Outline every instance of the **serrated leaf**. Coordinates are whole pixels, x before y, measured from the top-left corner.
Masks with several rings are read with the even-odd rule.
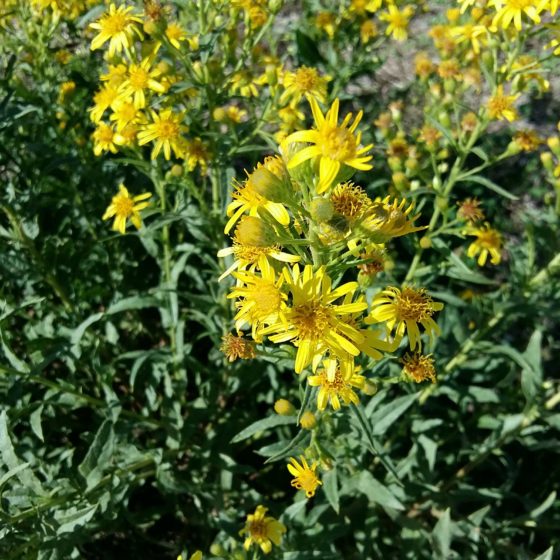
[[[102,476],[103,467],[108,463],[113,454],[115,438],[113,421],[108,419],[101,424],[82,463],[78,466],[78,470],[85,480],[88,490],[92,488],[98,483]]]
[[[256,434],[278,426],[284,425],[295,424],[295,417],[287,416],[275,415],[257,421],[248,426],[237,434],[231,439],[231,443],[237,443],[246,439]]]
[[[85,526],[93,517],[97,509],[97,504],[95,504],[71,513],[63,512],[66,514],[57,519],[60,524],[57,530],[57,535],[59,535],[75,531],[77,528]]]

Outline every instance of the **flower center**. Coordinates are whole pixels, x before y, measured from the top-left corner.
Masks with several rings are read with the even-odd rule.
[[[166,140],[171,140],[177,138],[179,133],[179,128],[176,122],[172,120],[161,120],[157,125],[158,138]]]
[[[136,90],[140,90],[145,88],[149,79],[149,75],[147,71],[143,68],[139,68],[130,71],[130,75],[129,80],[131,86]]]
[[[102,128],[98,129],[98,134],[97,138],[100,143],[106,143],[110,144],[112,143],[114,139],[114,135],[113,130],[111,127],[107,126]]]
[[[260,282],[255,285],[250,298],[255,304],[253,308],[254,313],[260,317],[266,317],[276,312],[280,309],[281,301],[281,295],[277,287],[273,284],[269,282]]]
[[[330,311],[328,307],[317,303],[308,303],[298,306],[293,309],[293,321],[299,332],[299,339],[316,339],[321,338],[324,332],[328,329],[330,322]]]
[[[317,75],[315,69],[305,68],[301,68],[296,71],[294,83],[295,83],[296,87],[302,91],[312,91],[316,85]]]
[[[296,488],[303,489],[308,497],[314,495],[316,489],[319,481],[314,471],[310,469],[306,469],[298,475]]]
[[[485,248],[492,248],[499,247],[500,241],[498,234],[494,231],[483,231],[478,234],[478,238],[477,243]]]
[[[114,36],[122,32],[126,29],[127,23],[127,18],[126,14],[120,13],[116,13],[106,17],[104,22],[103,29],[109,36]]]
[[[262,519],[258,519],[250,522],[248,527],[248,531],[254,540],[265,539],[267,536],[267,526],[266,522]]]
[[[424,289],[404,288],[401,293],[397,298],[396,305],[399,318],[403,320],[411,320],[417,322],[419,322],[431,316],[434,312],[431,308],[432,299],[426,294]]]
[[[491,98],[490,103],[490,108],[492,112],[496,113],[500,113],[508,109],[510,105],[508,98],[506,96],[498,95]]]
[[[346,161],[355,157],[356,147],[356,143],[352,134],[348,129],[339,127],[328,127],[321,132],[320,146],[323,156],[336,161]]]
[[[127,217],[133,214],[134,201],[130,198],[125,196],[116,196],[113,202],[115,206],[117,216],[125,216]]]

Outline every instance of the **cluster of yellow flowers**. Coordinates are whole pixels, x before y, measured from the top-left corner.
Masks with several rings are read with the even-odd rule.
[[[282,142],[279,156],[268,157],[241,183],[236,183],[232,201],[227,210],[226,234],[233,230],[232,246],[219,252],[220,257],[233,256],[234,262],[221,277],[232,275],[236,281],[228,297],[235,300],[237,337],[231,334],[225,336],[223,350],[230,359],[254,357],[254,343],[292,344],[295,349],[294,369],[299,375],[310,367],[312,374],[307,377],[308,385],[317,388],[317,409],[322,412],[329,404],[334,409],[360,401],[354,389],[363,389],[367,383],[357,359],[361,354],[378,361],[387,352],[394,352],[407,334],[411,350],[421,351],[421,329],[430,337],[440,332],[432,316],[444,306],[432,300],[426,290],[408,286],[401,288],[390,286],[380,291],[369,305],[357,281],[346,281],[352,269],[357,273],[374,276],[383,266],[386,243],[392,239],[423,229],[414,225],[413,205],[389,196],[372,200],[362,188],[349,181],[354,171],[371,169],[370,145],[362,146],[358,126],[363,114],[348,114],[339,122],[339,100],[335,101],[325,115],[314,97],[308,96],[316,125],[312,129],[293,133]],[[296,478],[293,485],[313,495],[318,480],[303,459],[301,468],[293,458],[289,468]],[[253,341],[249,356],[240,333],[247,328]],[[417,376],[414,380],[433,379],[433,368],[424,376]]]
[[[189,39],[178,22],[166,19],[161,7],[157,5],[157,14],[149,7],[153,4],[147,2],[142,14],[137,13],[133,7],[111,4],[97,22],[91,24],[90,28],[97,33],[90,44],[93,51],[108,46],[105,56],[108,63],[107,71],[100,76],[102,85],[95,95],[90,117],[97,127],[93,134],[95,155],[100,155],[105,152],[115,153],[123,147],[133,150],[148,143],[152,145],[151,159],[156,159],[161,153],[168,161],[173,156],[185,160],[191,170],[198,164],[205,168],[208,156],[206,148],[198,137],[187,138],[188,127],[185,121],[185,107],[182,100],[189,97],[189,91],[174,92],[169,90],[180,78],[174,64],[173,50],[181,48],[183,43],[191,48],[196,48],[197,42]]]
[[[556,199],[556,210],[557,214],[560,214],[560,135],[555,135],[548,138],[546,143],[549,150],[541,153],[541,160],[549,182],[554,188]],[[560,123],[559,121],[556,128],[560,131]]]

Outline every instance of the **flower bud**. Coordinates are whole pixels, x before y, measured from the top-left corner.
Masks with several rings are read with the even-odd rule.
[[[240,221],[235,231],[235,237],[238,242],[243,245],[258,247],[267,247],[273,245],[276,239],[275,233],[269,225],[261,219],[255,216],[244,216]]]
[[[560,158],[560,137],[554,136],[556,137],[551,137],[547,139],[547,144],[550,149],[556,156]]]
[[[552,173],[554,170],[554,164],[552,154],[549,152],[543,152],[540,156],[542,164],[546,170]]]
[[[302,415],[300,420],[300,424],[303,429],[310,430],[314,429],[317,425],[317,421],[315,416],[313,412],[309,411],[305,411]]]
[[[313,220],[318,223],[322,223],[327,222],[333,217],[334,211],[334,206],[331,200],[324,198],[320,197],[316,197],[311,201],[310,208],[310,213]]]
[[[283,191],[284,189],[282,182],[270,171],[264,167],[259,167],[252,172],[247,180],[253,190],[266,199],[275,202],[282,202],[285,198]]]
[[[427,249],[431,247],[432,246],[432,242],[430,238],[431,237],[425,236],[420,239],[419,244],[422,249]]]
[[[276,413],[282,416],[292,416],[295,412],[295,407],[288,400],[284,399],[278,399],[274,405],[274,409]]]

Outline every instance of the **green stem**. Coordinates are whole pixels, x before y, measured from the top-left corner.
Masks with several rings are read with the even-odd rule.
[[[73,306],[66,292],[58,280],[49,269],[35,245],[32,239],[28,237],[24,231],[19,219],[15,211],[6,205],[2,205],[2,209],[6,215],[14,231],[19,242],[26,248],[35,264],[42,273],[46,282],[50,285],[54,292],[61,301],[67,311],[72,310]]]

